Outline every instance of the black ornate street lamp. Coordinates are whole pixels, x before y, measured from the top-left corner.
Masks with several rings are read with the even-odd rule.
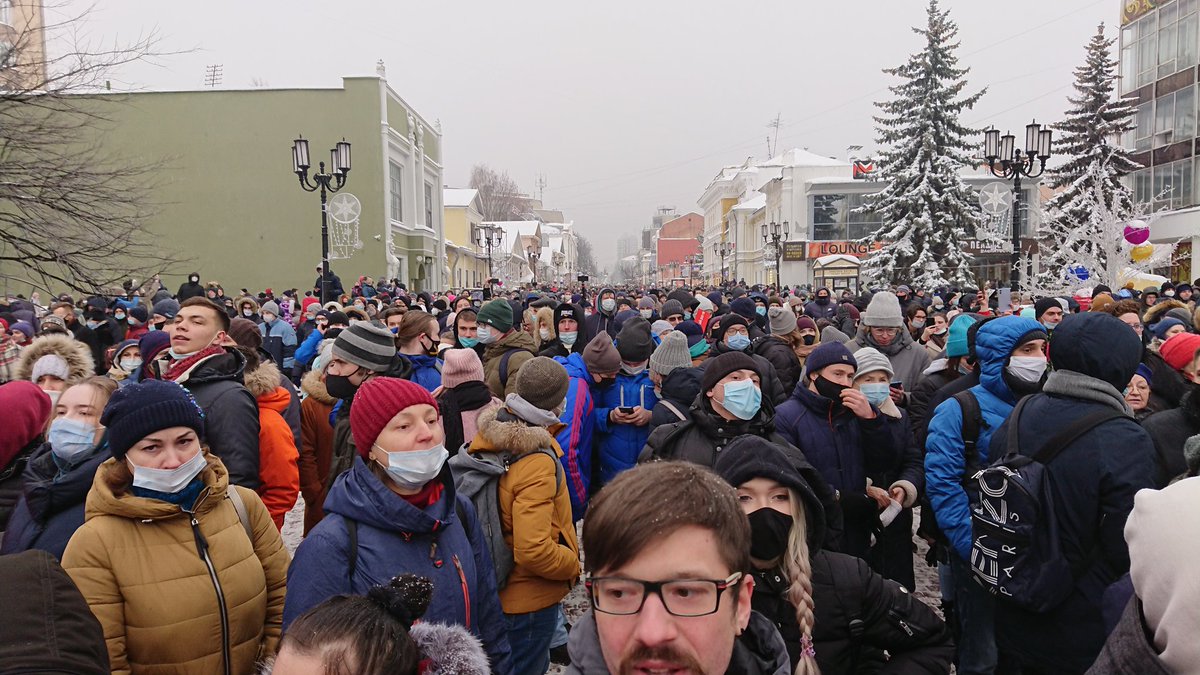
[[[540,252],[533,246],[528,246],[526,249],[527,256],[532,275],[531,280],[532,286],[536,287],[537,283],[537,267],[540,256]]]
[[[781,281],[780,266],[782,250],[782,243],[789,235],[789,222],[785,221],[781,224],[776,222],[766,223],[764,222],[762,226],[762,235],[764,244],[772,247],[774,251],[776,276],[775,283],[776,287],[782,286]]]
[[[721,283],[724,284],[727,282],[726,273],[726,258],[734,252],[734,244],[731,242],[725,242],[717,245],[717,251],[721,259]]]
[[[330,173],[326,173],[325,161],[318,162],[318,172],[309,179],[308,171],[310,167],[309,142],[301,136],[293,142],[293,171],[298,177],[301,187],[308,192],[320,191],[321,214],[322,263],[320,297],[322,305],[329,302],[330,271],[329,266],[329,242],[327,220],[327,192],[335,193],[344,187],[351,167],[351,144],[344,139],[336,144],[330,151]]]
[[[497,247],[501,245],[503,237],[503,231],[500,226],[491,224],[484,224],[479,226],[475,230],[474,237],[476,245],[486,247],[489,269],[488,275],[490,279],[495,276],[493,265],[493,247]]]
[[[993,175],[1003,179],[1013,178],[1013,183],[1011,278],[1011,289],[1014,302],[1018,297],[1021,271],[1020,254],[1020,222],[1021,182],[1023,177],[1034,178],[1041,176],[1051,155],[1052,133],[1051,129],[1043,129],[1035,121],[1026,127],[1025,151],[1015,147],[1015,137],[1010,133],[1001,136],[999,130],[992,128],[985,132],[984,156]]]

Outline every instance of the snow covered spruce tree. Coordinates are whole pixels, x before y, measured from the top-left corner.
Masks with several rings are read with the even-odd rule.
[[[928,288],[950,283],[967,284],[975,282],[970,267],[972,256],[961,248],[961,242],[971,238],[979,221],[976,197],[960,177],[960,170],[974,164],[971,155],[981,131],[964,127],[958,118],[963,111],[972,108],[985,91],[965,96],[967,68],[957,67],[958,27],[936,0],[929,1],[927,27],[912,29],[926,41],[923,49],[901,66],[883,71],[904,80],[890,87],[892,100],[876,104],[882,114],[875,117],[880,147],[880,178],[887,186],[868,200],[862,210],[879,215],[883,225],[863,242],[880,241],[883,247],[864,260],[861,272],[868,282],[882,284],[905,282]]]
[[[1057,288],[1071,282],[1068,272],[1086,260],[1108,269],[1107,252],[1112,242],[1101,241],[1097,234],[1093,210],[1097,201],[1102,202],[1114,218],[1128,220],[1134,218],[1132,194],[1120,179],[1141,167],[1120,144],[1120,135],[1134,128],[1135,107],[1113,96],[1118,66],[1112,56],[1113,39],[1105,38],[1104,25],[1100,25],[1086,47],[1086,62],[1075,70],[1075,95],[1068,98],[1071,105],[1064,120],[1053,126],[1062,133],[1056,144],[1055,154],[1066,160],[1050,172],[1052,186],[1060,191],[1048,202],[1042,233],[1042,270],[1034,282],[1039,289]]]

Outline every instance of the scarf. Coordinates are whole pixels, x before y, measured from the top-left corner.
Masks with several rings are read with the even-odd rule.
[[[445,446],[452,456],[458,452],[462,445],[470,439],[465,439],[462,421],[462,413],[476,410],[488,404],[491,400],[491,394],[485,383],[478,381],[467,381],[455,387],[443,391],[438,401],[445,435]]]
[[[1133,413],[1120,391],[1105,381],[1070,370],[1055,370],[1049,374],[1042,392],[1086,401],[1098,403],[1114,408],[1129,417],[1133,417]]]
[[[211,345],[196,353],[180,360],[171,360],[167,366],[166,372],[161,374],[161,379],[169,381],[176,381],[201,361],[209,357],[225,353],[225,348],[219,345]]]

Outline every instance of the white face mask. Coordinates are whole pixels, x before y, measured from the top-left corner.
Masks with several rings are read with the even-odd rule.
[[[1047,362],[1045,358],[1038,356],[1012,356],[1006,369],[1011,376],[1021,381],[1029,383],[1036,383],[1040,381],[1047,367]]]
[[[610,298],[606,298],[600,301],[601,309],[606,312],[612,312],[616,305],[615,299]]]
[[[491,327],[485,324],[479,324],[477,330],[477,338],[480,344],[490,344],[495,342],[499,336],[493,333]]]
[[[652,318],[653,313],[653,309],[640,309],[640,314],[643,318],[648,319]]]
[[[426,450],[414,451],[388,452],[376,443],[373,447],[377,450],[386,454],[389,461],[385,467],[390,479],[400,487],[407,490],[419,490],[439,475],[449,454],[443,444],[440,443]]]
[[[126,462],[132,467],[133,477],[133,486],[154,491],[171,494],[177,493],[186,487],[207,466],[207,462],[202,451],[198,451],[195,456],[175,469],[155,469],[136,465],[131,462]]]
[[[542,341],[547,341],[550,337],[550,330],[542,326],[539,330],[539,336]]]

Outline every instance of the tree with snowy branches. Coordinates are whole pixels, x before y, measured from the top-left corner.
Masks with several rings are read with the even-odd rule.
[[[966,127],[959,121],[960,113],[973,107],[986,90],[966,96],[968,68],[958,68],[958,27],[936,0],[931,0],[927,10],[928,20],[925,28],[912,28],[925,42],[924,48],[900,66],[883,71],[904,81],[889,88],[893,95],[891,101],[876,103],[882,114],[875,117],[880,147],[880,178],[887,187],[867,200],[862,210],[879,215],[883,225],[863,243],[879,242],[883,245],[863,262],[861,272],[867,281],[879,284],[903,282],[926,288],[953,283],[963,285],[975,282],[970,266],[974,258],[960,247],[963,241],[974,238],[980,220],[976,196],[959,175],[964,168],[975,165],[972,155],[980,131]]]
[[[1038,287],[1056,287],[1071,283],[1070,270],[1089,260],[1107,269],[1106,252],[1110,243],[1095,236],[1092,208],[1098,197],[1119,217],[1131,220],[1134,209],[1131,191],[1120,178],[1142,167],[1132,159],[1130,151],[1120,145],[1120,135],[1134,128],[1135,106],[1114,96],[1118,68],[1111,51],[1116,39],[1107,39],[1103,22],[1087,45],[1085,63],[1075,69],[1075,95],[1068,98],[1071,105],[1064,120],[1052,126],[1063,133],[1056,143],[1055,153],[1066,161],[1049,171],[1051,184],[1057,191],[1046,205],[1046,217],[1041,233],[1042,269],[1035,282]]]

